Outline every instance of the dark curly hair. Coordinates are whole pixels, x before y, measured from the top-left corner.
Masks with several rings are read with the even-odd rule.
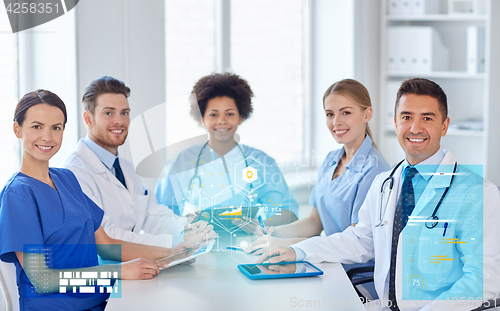
[[[190,114],[196,121],[200,122],[206,111],[208,101],[214,98],[225,96],[234,99],[240,116],[245,120],[250,117],[250,116],[253,111],[251,100],[253,93],[247,81],[235,74],[225,73],[214,73],[200,79],[194,86],[192,92],[196,96],[197,102],[192,100]],[[201,117],[199,114],[201,111]]]

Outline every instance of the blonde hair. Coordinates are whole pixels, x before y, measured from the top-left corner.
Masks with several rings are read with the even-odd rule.
[[[351,79],[343,79],[331,85],[325,92],[323,98],[323,108],[324,106],[325,100],[329,95],[333,94],[337,94],[345,96],[351,100],[364,110],[365,110],[369,107],[372,107],[370,98],[368,90],[359,82],[355,80]],[[371,130],[367,122],[365,131],[372,140],[372,145],[378,150],[377,146],[372,135]]]

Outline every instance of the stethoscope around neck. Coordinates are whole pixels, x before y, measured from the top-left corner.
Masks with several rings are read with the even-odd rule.
[[[390,198],[394,184],[394,174],[398,168],[404,161],[403,159],[396,165],[389,176],[383,182],[381,186],[380,202],[379,221],[374,227],[379,227],[383,226],[388,222],[384,220],[387,208],[388,202]],[[450,183],[442,195],[431,216],[428,217],[425,223],[426,228],[431,229],[437,226],[439,219],[436,214],[443,200],[446,196],[453,181],[456,171],[457,166],[457,162],[455,162],[453,173]],[[389,190],[384,207],[382,209],[382,203],[387,182],[388,184]]]
[[[198,170],[202,153],[205,147],[208,145],[209,141],[207,141],[200,150],[196,161],[195,170],[194,174],[190,180],[188,185],[190,194],[191,197],[192,189],[193,188],[195,183],[193,182],[197,179],[198,183],[197,187],[201,187],[202,183],[201,182],[201,178],[198,174]],[[239,149],[244,158],[246,167],[248,167],[248,163],[243,150],[241,146],[235,140],[235,143]],[[249,183],[250,187],[250,193],[253,193],[253,187],[251,183]],[[213,150],[211,150],[212,154],[212,158],[213,156]]]

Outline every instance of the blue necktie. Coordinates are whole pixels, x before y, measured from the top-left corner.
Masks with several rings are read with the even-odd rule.
[[[414,191],[412,181],[413,177],[419,172],[413,167],[408,166],[405,170],[404,175],[404,179],[399,200],[395,212],[394,218],[392,240],[391,255],[390,272],[389,295],[389,299],[391,302],[390,309],[394,311],[399,311],[400,309],[397,305],[395,291],[395,281],[396,263],[399,235],[406,225],[415,205]]]
[[[114,162],[113,166],[115,170],[115,175],[118,180],[122,183],[125,188],[127,188],[125,181],[125,179],[121,168],[120,165],[118,157],[117,157]]]

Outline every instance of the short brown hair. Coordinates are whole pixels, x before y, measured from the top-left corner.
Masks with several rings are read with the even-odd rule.
[[[192,93],[196,96],[197,104],[196,101],[192,101],[190,114],[196,121],[200,122],[201,120],[198,112],[201,112],[201,119],[204,116],[208,101],[213,98],[226,96],[234,100],[238,110],[239,115],[245,120],[250,117],[250,116],[253,111],[251,100],[253,93],[247,81],[235,74],[225,73],[213,73],[213,74],[203,77],[197,82],[193,88]]]
[[[123,82],[119,80],[109,76],[103,76],[99,78],[94,80],[88,85],[82,98],[82,102],[84,106],[84,110],[89,111],[93,115],[94,115],[96,104],[96,100],[99,95],[110,93],[113,94],[123,94],[127,99],[130,94],[130,88],[126,86]]]
[[[46,90],[39,89],[32,92],[25,94],[19,101],[16,107],[14,115],[14,122],[17,122],[21,127],[26,117],[27,110],[32,107],[39,104],[47,104],[59,108],[62,112],[64,116],[64,122],[63,126],[64,128],[67,121],[67,114],[65,105],[63,101],[55,94],[51,92]]]
[[[431,97],[437,99],[439,105],[439,109],[442,115],[442,121],[444,122],[448,115],[447,97],[445,93],[441,87],[436,83],[430,80],[421,78],[412,78],[414,79],[405,80],[400,87],[397,93],[397,97],[395,105],[394,115],[396,116],[397,110],[401,97],[407,94],[422,95],[426,95]]]

